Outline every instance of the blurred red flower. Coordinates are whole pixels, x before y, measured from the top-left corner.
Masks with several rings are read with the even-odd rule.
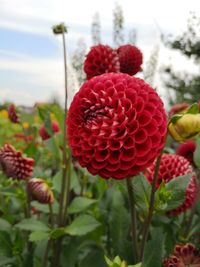
[[[141,67],[143,60],[143,56],[141,52],[137,47],[133,45],[127,44],[128,45],[123,45],[118,48],[117,50],[119,58],[120,64],[120,72],[130,74],[128,75],[133,75],[140,71],[141,71]]]
[[[42,140],[46,140],[50,138],[51,137],[47,131],[44,124],[40,127],[39,131],[40,137],[41,135]],[[53,133],[58,133],[60,130],[58,123],[56,121],[52,121],[51,130],[52,128]]]
[[[10,104],[8,107],[8,116],[11,122],[15,123],[19,123],[20,121],[19,117],[16,111],[15,105],[14,104]]]
[[[179,145],[176,150],[176,154],[184,157],[191,163],[194,164],[193,161],[193,155],[196,148],[196,145],[194,141],[192,140],[190,141],[188,141]]]
[[[87,76],[87,80],[95,76],[110,72],[118,72],[120,71],[119,60],[117,53],[117,51],[113,49],[109,46],[100,44],[92,47],[86,57],[84,64],[84,70]]]
[[[105,178],[123,179],[135,175],[150,165],[160,152],[164,145],[167,128],[167,120],[162,100],[152,88],[142,80],[125,74],[108,73],[100,76],[97,76],[84,83],[80,90],[75,96],[68,111],[68,136],[73,155],[79,162],[82,167],[86,167],[90,173],[94,175],[98,174]]]
[[[24,180],[29,177],[32,176],[33,171],[34,159],[26,157],[23,157],[21,152],[20,151],[16,151],[14,147],[9,144],[5,144],[0,150],[0,165],[2,169],[4,174],[8,177],[9,177],[20,180]]]
[[[169,258],[165,259],[163,263],[163,267],[189,267],[187,266],[196,267],[200,267],[200,251],[193,245],[189,243],[186,244],[176,245],[173,253]]]

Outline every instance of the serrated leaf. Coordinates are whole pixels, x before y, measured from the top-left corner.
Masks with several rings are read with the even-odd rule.
[[[91,199],[84,197],[76,197],[70,205],[68,209],[68,213],[71,214],[81,212],[88,208],[95,203],[97,203],[97,200]]]
[[[24,219],[20,222],[15,225],[15,227],[16,227],[22,230],[33,231],[48,231],[49,229],[49,227],[44,224],[44,223],[33,218],[28,218],[30,219]]]
[[[196,148],[193,155],[193,160],[197,168],[200,169],[200,137],[199,137],[195,139],[196,143]]]
[[[65,233],[76,236],[81,236],[93,231],[94,230],[101,225],[100,224],[96,219],[95,220],[92,216],[88,215],[81,215],[75,219],[70,225],[65,228]]]
[[[187,114],[195,114],[199,113],[199,108],[198,103],[193,103],[188,109],[186,113]]]
[[[32,232],[29,236],[29,240],[33,242],[38,242],[42,240],[46,240],[45,239],[47,240],[49,238],[49,234],[48,232],[40,231],[36,231]]]
[[[139,211],[140,213],[140,211],[145,215],[148,213],[149,205],[151,190],[151,186],[146,177],[142,174],[139,175],[134,177],[133,180],[132,185],[134,197],[135,201]]]
[[[165,211],[169,211],[178,207],[184,202],[185,198],[186,189],[187,189],[189,182],[193,174],[191,173],[189,174],[188,174],[174,178],[166,184],[166,190],[170,192],[171,192],[171,197],[168,201],[167,203],[167,207],[165,210]]]

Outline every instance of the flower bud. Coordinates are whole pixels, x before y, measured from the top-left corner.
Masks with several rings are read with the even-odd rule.
[[[19,117],[16,111],[15,105],[14,104],[10,104],[8,107],[8,116],[11,122],[15,123],[19,123],[20,121]]]
[[[173,121],[173,118],[171,121],[168,126],[168,128],[169,132],[174,139],[179,142],[183,142],[187,140],[191,140],[198,136],[200,133],[200,114],[193,114],[187,113],[179,116],[181,117]]]
[[[45,180],[38,178],[33,178],[31,179],[30,179],[27,186],[28,190],[29,193],[32,200],[36,200],[41,203],[44,204],[52,204],[54,201],[54,196],[52,191],[48,185],[45,181]]]

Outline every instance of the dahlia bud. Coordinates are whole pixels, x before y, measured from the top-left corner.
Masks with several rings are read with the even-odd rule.
[[[23,157],[21,152],[20,151],[16,151],[14,147],[9,144],[5,144],[0,150],[0,166],[2,169],[4,174],[8,177],[9,177],[20,180],[24,180],[28,177],[32,176],[33,172],[33,170],[34,160],[31,158]]]
[[[38,178],[33,178],[28,181],[28,186],[27,184],[28,191],[32,200],[36,200],[41,203],[44,204],[52,204],[54,201],[54,196],[52,191],[48,185],[45,181],[45,180]]]
[[[143,56],[141,52],[137,47],[133,45],[127,44],[128,45],[123,45],[118,48],[117,51],[119,57],[120,67],[120,72],[130,74],[128,75],[133,75],[140,71],[141,71],[141,67],[143,60]]]
[[[8,107],[8,116],[11,122],[15,123],[19,123],[20,121],[19,117],[16,111],[15,105],[14,104],[10,104]]]
[[[42,140],[46,140],[50,138],[51,137],[47,131],[47,129],[46,129],[44,124],[40,127],[39,131],[40,137],[41,135]],[[53,121],[51,125],[51,129],[53,133],[58,133],[60,130],[58,123],[55,121]]]
[[[72,154],[78,161],[82,167],[86,167],[90,173],[94,175],[98,174],[104,178],[124,179],[137,174],[149,166],[160,153],[164,145],[167,131],[166,113],[164,109],[162,100],[152,88],[142,80],[123,73],[108,73],[103,75],[97,76],[85,82],[79,91],[75,96],[68,111],[68,140],[72,150]]]
[[[59,35],[57,34],[67,33],[67,28],[64,23],[60,23],[62,24],[54,25],[52,28],[52,30],[54,34]]]
[[[197,249],[193,244],[189,243],[185,244],[176,245],[173,253],[171,256],[163,261],[163,267],[185,267],[192,266],[196,267],[200,266],[200,250]]]
[[[168,126],[168,128],[169,132],[174,139],[179,142],[182,142],[187,140],[191,140],[198,136],[200,133],[200,114],[193,114],[187,113],[179,116],[181,117],[179,118],[177,118],[174,122],[172,117],[172,119]]]
[[[119,72],[120,70],[120,65],[118,56],[116,50],[112,49],[110,46],[106,45],[100,45],[93,46],[87,55],[84,64],[84,70],[87,76],[87,80],[95,76],[110,72]]]
[[[194,205],[198,195],[198,187],[195,174],[193,171],[192,167],[187,159],[181,156],[173,154],[163,154],[161,159],[159,168],[157,184],[157,188],[159,187],[162,182],[167,183],[171,180],[176,178],[176,177],[191,173],[193,175],[190,180],[186,190],[184,203],[177,207],[177,208],[170,211],[169,214],[173,215],[177,215],[185,211],[190,208]],[[147,169],[145,174],[149,182],[152,183],[156,164],[155,160],[154,163],[149,167]]]

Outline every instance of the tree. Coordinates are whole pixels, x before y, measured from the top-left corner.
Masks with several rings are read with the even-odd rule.
[[[173,97],[170,97],[169,101],[171,105],[175,103],[186,102],[191,103],[195,102],[200,99],[200,74],[179,73],[174,71],[173,67],[169,66],[164,69],[165,73],[164,82],[169,91],[169,95],[173,95]],[[188,58],[188,60],[192,60],[194,64],[199,64],[200,60],[200,38],[199,34],[200,30],[200,19],[192,12],[189,18],[186,31],[179,36],[172,40],[166,39],[163,38],[164,44],[174,50],[178,50],[181,54]]]
[[[124,42],[124,19],[122,7],[118,4],[116,3],[113,13],[113,42],[115,47],[122,45]]]

